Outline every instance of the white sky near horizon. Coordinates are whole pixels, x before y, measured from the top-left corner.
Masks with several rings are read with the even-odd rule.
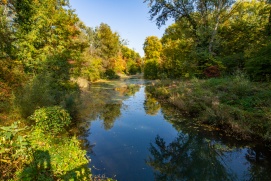
[[[147,3],[143,3],[144,0],[70,0],[71,9],[75,9],[76,13],[83,22],[88,26],[94,28],[98,26],[102,23],[106,23],[111,27],[112,31],[119,33],[120,37],[128,42],[128,47],[135,50],[137,52],[144,57],[143,44],[147,36],[156,36],[161,38],[163,34],[166,27],[173,22],[168,22],[167,25],[162,26],[159,30],[155,23],[155,22],[150,20],[149,9]]]

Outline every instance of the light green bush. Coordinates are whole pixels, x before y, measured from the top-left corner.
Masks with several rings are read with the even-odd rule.
[[[65,126],[68,126],[71,122],[71,118],[69,114],[66,110],[61,107],[57,106],[52,106],[54,107],[47,107],[36,110],[33,115],[30,116],[30,119],[36,122],[35,126],[45,132],[56,134],[63,131]]]

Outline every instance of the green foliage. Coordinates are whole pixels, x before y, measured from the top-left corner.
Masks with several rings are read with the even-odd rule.
[[[258,50],[262,48],[265,43],[267,39],[264,28],[265,28],[268,21],[269,5],[262,1],[241,1],[237,3],[232,7],[231,18],[226,21],[221,27],[219,34],[221,41],[221,48],[218,53],[222,57],[224,65],[227,67],[229,74],[237,70],[244,69],[247,62],[251,57],[255,57],[253,54]]]
[[[112,31],[109,25],[102,23],[101,23],[99,27],[95,28],[97,29],[95,30],[98,41],[97,41],[95,46],[98,52],[99,56],[106,60],[116,57],[120,47],[120,40],[119,36],[116,32],[112,32]],[[109,67],[110,69],[110,65],[106,66],[105,64],[105,67]]]
[[[102,66],[102,59],[98,58],[92,58],[90,56],[88,60],[86,60],[87,64],[84,68],[83,66],[82,73],[83,77],[86,77],[89,81],[93,82],[101,78],[101,74],[102,74],[104,70]]]
[[[65,137],[57,138],[51,135],[46,135],[38,129],[34,131],[31,135],[31,146],[35,149],[32,155],[29,163],[22,170],[17,173],[19,180],[90,180],[90,171],[88,167],[88,159],[85,158],[86,151],[80,149],[80,144],[76,137],[69,138]]]
[[[270,82],[271,71],[270,66],[271,68],[271,44],[269,43],[268,45],[262,48],[248,59],[245,64],[245,68],[247,73],[253,80],[260,81],[266,81]]]
[[[270,27],[270,4],[266,1],[217,1],[187,1],[180,3],[177,1],[171,1],[145,0],[149,5],[151,18],[156,20],[158,26],[163,25],[168,18],[174,18],[176,22],[167,28],[161,40],[163,48],[153,55],[161,54],[161,68],[158,73],[163,77],[176,78],[182,77],[185,78],[190,78],[195,76],[199,78],[208,77],[206,78],[215,77],[225,74],[232,75],[234,71],[240,70],[247,71],[250,77],[257,81],[265,81],[269,79],[270,70],[267,70],[269,65],[269,54],[270,34],[266,33]],[[155,51],[146,49],[146,57],[150,56],[148,51]]]
[[[123,41],[117,33],[112,31],[109,25],[103,23],[94,30],[90,28],[83,28],[81,32],[81,39],[87,39],[89,46],[84,52],[82,57],[83,57],[84,66],[82,71],[82,75],[86,78],[91,81],[95,81],[101,78],[106,78],[113,79],[117,78],[114,74],[118,73],[135,74],[141,71],[141,58],[139,54],[133,50],[124,45]],[[113,69],[114,73],[111,72]]]
[[[109,69],[105,71],[104,76],[106,79],[119,79],[120,77],[116,74],[114,70],[110,69]]]
[[[34,121],[35,121],[35,126],[39,129],[40,129],[46,133],[56,134],[64,131],[64,128],[68,126],[71,122],[71,118],[68,112],[64,109],[58,106],[53,106],[55,107],[49,107],[41,108],[35,111],[33,115],[30,116],[30,119]]]
[[[143,47],[145,54],[145,59],[160,59],[161,49],[162,51],[162,45],[158,37],[154,36],[150,36],[146,38],[144,44],[143,43]]]
[[[180,24],[174,24],[172,25],[166,29],[166,33],[164,35],[162,39],[163,44],[162,59],[162,72],[166,74],[168,78],[174,78],[178,77],[189,78],[196,74],[197,70],[197,65],[196,58],[193,57],[193,53],[191,52],[195,51],[194,46],[195,46],[192,38],[177,38],[174,36],[178,36],[176,33],[184,34],[184,32],[180,32]]]
[[[156,79],[158,78],[159,68],[160,68],[158,60],[154,59],[149,59],[148,61],[147,59],[144,65],[144,78],[149,79]]]
[[[29,160],[29,156],[31,152],[31,148],[26,135],[25,135],[21,133],[27,129],[25,128],[19,128],[18,124],[19,123],[15,122],[10,126],[4,127],[0,127],[0,179],[3,180],[7,180],[13,177],[14,173],[17,169],[21,169],[24,165]]]
[[[23,64],[26,70],[32,73],[39,69],[41,64],[45,61],[48,56],[52,56],[62,54],[62,55],[76,61],[78,52],[81,52],[84,47],[84,42],[78,42],[77,39],[79,32],[76,24],[79,20],[77,16],[72,10],[67,7],[69,6],[68,1],[59,2],[54,0],[35,1],[23,0],[21,1],[14,1],[13,4],[16,12],[15,21],[17,24],[16,36],[18,40],[17,40],[16,44],[19,50],[16,52],[18,58]]]
[[[0,138],[0,178],[2,180],[8,180],[12,179],[17,180],[84,180],[90,180],[91,174],[88,165],[89,160],[85,157],[86,151],[80,149],[80,143],[76,137],[69,138],[66,134],[59,137],[54,136],[56,135],[44,133],[41,129],[32,128],[31,133],[27,131],[31,129],[21,128],[15,121],[11,126],[1,127]]]
[[[141,72],[141,65],[142,61],[140,55],[136,52],[125,46],[122,46],[121,50],[124,61],[125,59],[126,64],[126,68],[125,72],[128,74],[133,75]]]
[[[27,83],[22,89],[17,91],[16,96],[15,102],[18,106],[23,117],[27,117],[31,115],[35,110],[39,108],[57,105],[61,105],[71,113],[72,117],[76,117],[76,112],[71,112],[76,110],[76,99],[78,98],[79,94],[78,88],[76,84],[72,83],[69,79],[70,79],[69,68],[70,66],[65,58],[56,56],[57,57],[51,57],[47,59],[47,62],[42,65],[39,74],[33,78],[33,80]]]

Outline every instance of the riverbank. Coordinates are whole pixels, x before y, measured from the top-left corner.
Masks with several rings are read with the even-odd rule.
[[[268,83],[258,83],[249,81],[243,74],[230,77],[222,78],[215,78],[204,80],[195,79],[187,81],[159,81],[147,87],[147,91],[160,100],[165,101],[175,106],[186,116],[192,118],[198,123],[210,125],[221,130],[228,135],[247,140],[259,140],[269,142],[271,141],[271,91],[271,85]]]

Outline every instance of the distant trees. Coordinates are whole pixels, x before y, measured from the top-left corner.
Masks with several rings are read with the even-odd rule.
[[[159,0],[144,0],[150,7],[150,12],[151,19],[155,19],[158,26],[163,25],[170,18],[175,19],[175,23],[167,28],[161,40],[162,45],[161,56],[161,65],[159,66],[158,77],[167,77],[171,78],[182,77],[189,77],[193,76],[202,77],[218,76],[222,73],[230,74],[237,70],[245,71],[249,76],[255,80],[266,80],[270,73],[265,67],[270,66],[269,55],[268,51],[270,46],[269,24],[270,20],[270,6],[267,1],[247,0],[233,1],[235,0],[220,0],[216,1],[208,0],[185,1],[181,0],[175,1]]]
[[[105,78],[117,78],[116,73],[120,73],[133,74],[137,73],[141,71],[141,59],[140,55],[133,50],[129,48],[123,44],[121,38],[117,32],[112,31],[109,25],[103,23],[94,29],[88,28],[86,26],[86,30],[82,31],[84,36],[88,41],[88,47],[84,53],[83,59],[84,59],[86,65],[83,69],[83,75],[92,81],[96,80],[102,77]]]
[[[154,79],[158,77],[159,68],[161,63],[161,57],[162,45],[158,37],[154,36],[150,36],[145,39],[145,41],[143,47],[145,54],[145,59],[144,72],[144,76],[145,78]]]

